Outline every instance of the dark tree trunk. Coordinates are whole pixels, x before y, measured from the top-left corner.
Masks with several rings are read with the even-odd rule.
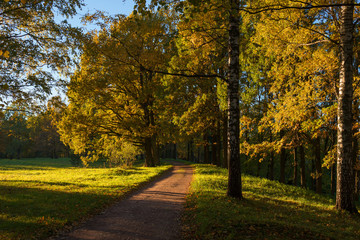
[[[151,138],[152,137],[147,137],[144,139],[145,155],[145,167],[154,167],[155,165],[155,160],[153,154],[153,142]]]
[[[336,174],[337,176],[336,172],[337,166],[336,168],[336,163],[334,163],[331,167],[331,194],[334,195],[336,194]]]
[[[294,156],[293,171],[294,169],[293,178],[293,185],[296,186],[298,185],[298,157],[299,159],[298,154],[298,149],[295,147],[293,151],[294,151]]]
[[[359,178],[358,172],[359,173],[355,167],[358,160],[358,153],[359,143],[357,137],[354,137],[357,132],[357,130],[358,129],[354,128],[353,133],[353,155],[352,153],[354,168],[354,179],[355,185],[354,192],[355,200],[356,202],[359,197],[359,190],[358,186]],[[358,100],[354,100],[353,105],[353,110],[354,108],[353,114],[354,118],[353,120],[355,125],[357,122],[357,118],[358,120],[359,113],[358,108],[359,110],[359,104]]]
[[[212,161],[211,163],[215,165],[219,164],[217,162],[217,154],[216,139],[216,135],[213,135],[212,138],[213,140],[211,144],[212,154],[212,158],[211,156]]]
[[[273,180],[274,178],[274,153],[275,152],[271,151],[268,164],[267,178],[270,180]],[[274,141],[273,140],[272,138],[272,134],[270,131],[270,142]]]
[[[227,116],[224,117],[223,132],[223,158],[222,165],[224,168],[228,168],[228,138],[227,140],[228,125]]]
[[[274,178],[274,154],[272,151],[270,154],[268,166],[267,178],[270,180],[273,180]]]
[[[318,193],[322,193],[322,170],[321,157],[320,138],[316,138],[313,142],[314,151],[315,161],[315,180],[316,192]]]
[[[194,157],[195,159],[194,154],[194,144],[192,139],[189,144],[190,144],[190,161],[194,162]]]
[[[260,176],[261,166],[262,161],[258,160],[257,163],[257,169],[256,176],[258,177]],[[263,142],[263,139],[262,134],[258,133],[258,141],[259,143]]]
[[[222,166],[221,157],[221,122],[219,119],[217,125],[216,142],[216,160],[217,158],[216,162],[217,166],[221,167]]]
[[[283,148],[281,149],[280,158],[280,177],[279,181],[282,183],[285,183],[285,176],[286,160],[286,152],[285,148]]]
[[[190,150],[191,152],[190,147],[190,141],[188,141],[187,146],[187,161],[190,161]]]
[[[316,191],[316,181],[315,174],[316,170],[315,165],[315,161],[313,158],[311,161],[311,171],[312,175],[311,182],[311,190]]]
[[[177,145],[175,142],[173,145],[173,150],[172,157],[173,159],[177,159]]]
[[[301,187],[306,188],[306,172],[305,157],[305,153],[303,145],[299,146],[299,150],[300,164],[300,179]]]
[[[352,87],[353,79],[353,71],[352,67],[353,63],[353,38],[354,26],[353,21],[354,5],[354,0],[344,0],[342,3],[351,5],[342,6],[340,16],[340,69],[338,103],[338,133],[337,156],[337,181],[336,204],[336,208],[340,210],[345,210],[351,213],[357,212],[354,199],[354,182],[354,167],[352,155],[352,109],[353,91]]]
[[[204,163],[208,163],[212,162],[210,160],[209,145],[207,133],[205,133],[204,136]]]
[[[160,164],[159,149],[159,147],[157,143],[157,137],[155,134],[151,137],[152,145],[152,150],[154,162],[155,166]]]
[[[240,32],[239,29],[240,23],[239,8],[240,0],[230,0],[229,23],[229,40],[228,85],[227,91],[228,103],[228,165],[229,169],[228,174],[228,186],[227,195],[234,198],[242,199],[241,165],[240,162],[240,151],[239,146],[240,142],[239,137],[240,130],[239,127],[240,123],[239,102],[239,78],[240,74],[239,55]]]

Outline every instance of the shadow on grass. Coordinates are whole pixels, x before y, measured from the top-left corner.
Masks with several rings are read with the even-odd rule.
[[[9,186],[0,186],[0,235],[0,239],[5,239],[6,233],[11,235],[10,239],[30,239],[37,238],[42,239],[53,234],[67,224],[71,224],[100,211],[106,206],[115,200],[116,196],[101,194],[84,193],[72,192],[73,193],[32,188],[28,188]],[[4,236],[1,235],[2,231]]]
[[[227,180],[226,175],[226,170],[209,165],[198,165],[196,170],[197,175],[193,184],[193,192],[188,198],[187,212],[184,219],[188,229],[185,230],[185,236],[195,234],[198,239],[320,239],[358,239],[360,232],[360,217],[334,211],[334,202],[331,197],[319,195],[311,191],[297,187],[282,184],[264,179],[243,175],[243,193],[245,198],[241,201],[226,197]]]

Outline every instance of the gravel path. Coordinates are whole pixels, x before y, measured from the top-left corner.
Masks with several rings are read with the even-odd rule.
[[[157,180],[151,183],[146,187],[138,191],[111,207],[103,213],[91,219],[73,231],[65,235],[58,237],[57,240],[115,240],[119,239],[124,240],[136,239],[143,240],[158,240],[173,239],[175,240],[180,238],[180,215],[191,180],[193,171],[191,167],[178,162],[171,162],[174,166],[172,170]]]

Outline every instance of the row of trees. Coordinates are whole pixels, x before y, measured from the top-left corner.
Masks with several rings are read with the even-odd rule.
[[[12,158],[35,157],[49,157],[53,158],[64,157],[69,157],[69,148],[64,145],[60,140],[60,136],[55,125],[55,120],[59,117],[60,109],[63,108],[61,101],[57,97],[50,100],[46,108],[38,111],[39,112],[35,114],[29,111],[1,111],[0,138],[1,142],[0,157],[14,159]]]
[[[337,180],[337,208],[356,212],[354,201],[355,181],[355,165],[357,157],[358,105],[356,99],[358,95],[358,52],[356,42],[358,32],[355,27],[358,12],[354,0],[332,1],[298,1],[290,0],[246,2],[237,0],[221,1],[214,0],[194,1],[152,1],[158,10],[147,10],[145,1],[137,0],[137,12],[127,17],[122,16],[110,17],[99,13],[87,17],[87,21],[97,21],[101,29],[81,36],[78,30],[53,23],[37,29],[25,28],[24,36],[10,25],[3,28],[1,60],[7,64],[13,64],[15,77],[2,67],[4,83],[4,101],[11,92],[12,98],[25,99],[26,83],[45,90],[49,85],[42,71],[35,73],[44,61],[53,68],[69,66],[69,46],[76,42],[82,44],[80,65],[71,79],[68,90],[69,104],[58,123],[62,140],[86,161],[106,157],[120,156],[125,149],[144,149],[147,167],[158,164],[162,145],[172,142],[188,142],[188,157],[192,156],[194,143],[208,149],[211,141],[212,162],[228,167],[229,171],[228,195],[242,199],[240,153],[246,161],[262,162],[268,161],[268,178],[274,178],[274,163],[279,160],[279,180],[285,183],[286,161],[293,154],[293,183],[297,184],[300,170],[300,184],[305,187],[308,165],[312,165],[311,177],[315,179],[317,191],[321,193],[323,166],[330,167]],[[62,6],[56,1],[4,1],[1,21],[11,22],[20,9],[45,13],[31,15],[16,15],[19,19],[38,21],[51,22],[51,9]],[[24,52],[23,71],[14,63],[16,48],[6,44],[11,43],[6,39],[30,41],[33,46],[25,49],[39,49],[33,54]],[[37,38],[50,41],[53,45],[43,48]],[[62,13],[71,15],[75,10],[67,4]],[[49,55],[42,49],[59,49]],[[71,38],[63,42],[57,37],[65,35]],[[204,149],[203,157],[209,160],[209,151]],[[35,61],[38,65],[33,66],[24,60]],[[78,0],[67,2],[78,4]],[[41,55],[44,60],[34,58]]]

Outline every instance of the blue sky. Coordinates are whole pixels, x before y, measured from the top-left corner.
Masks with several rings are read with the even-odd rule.
[[[83,24],[81,23],[81,19],[85,14],[89,13],[93,13],[97,10],[103,11],[108,13],[112,15],[119,14],[129,15],[133,10],[134,8],[134,1],[132,0],[84,0],[85,5],[80,12],[79,10],[78,13],[75,17],[71,18],[73,19],[68,19],[68,22],[75,26],[84,27]],[[95,26],[91,25],[90,26],[86,26],[85,28],[89,29],[89,30]]]

